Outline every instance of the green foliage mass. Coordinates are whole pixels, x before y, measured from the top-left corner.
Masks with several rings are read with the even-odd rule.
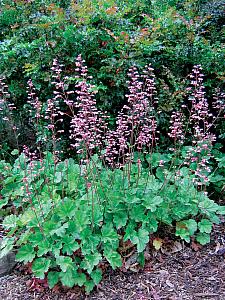
[[[212,87],[221,86],[224,76],[224,42],[223,12],[218,4],[213,1],[194,1],[190,0],[180,1],[176,0],[172,1],[136,1],[126,0],[120,1],[114,0],[106,1],[102,0],[90,1],[13,1],[2,0],[0,12],[0,72],[7,77],[10,89],[16,103],[22,110],[26,92],[26,81],[31,77],[37,88],[41,90],[42,100],[46,101],[49,96],[50,90],[49,82],[51,65],[54,58],[60,58],[66,67],[66,73],[71,75],[75,58],[81,53],[98,88],[98,105],[114,114],[123,103],[126,90],[123,79],[130,65],[142,66],[147,63],[151,62],[157,71],[158,83],[160,90],[159,100],[164,111],[170,111],[184,96],[182,92],[183,80],[194,64],[201,64],[206,74],[206,84],[210,92]]]
[[[114,269],[122,266],[124,244],[129,241],[135,247],[138,254],[143,255],[145,249],[150,240],[150,236],[164,225],[169,226],[174,234],[187,242],[194,238],[203,245],[210,241],[210,233],[214,223],[218,224],[220,220],[219,216],[225,214],[225,207],[220,206],[208,197],[205,192],[198,189],[193,182],[194,174],[185,167],[179,169],[180,176],[174,176],[177,172],[175,166],[171,169],[170,163],[174,160],[173,154],[167,156],[167,161],[162,175],[161,168],[154,163],[156,157],[160,160],[166,156],[159,153],[153,153],[148,159],[151,166],[151,173],[148,168],[136,164],[128,165],[121,169],[110,169],[105,167],[96,155],[91,158],[87,165],[77,165],[73,159],[69,159],[55,163],[52,153],[47,153],[41,161],[34,161],[30,162],[24,154],[20,155],[12,166],[4,161],[0,162],[0,170],[2,175],[1,200],[1,208],[11,205],[16,213],[4,217],[3,226],[8,233],[1,245],[1,255],[4,255],[13,248],[17,248],[16,260],[25,263],[31,262],[34,276],[41,279],[47,278],[51,288],[60,282],[63,286],[71,287],[75,285],[84,286],[88,294],[100,281],[102,277],[101,263],[107,263]],[[220,165],[220,170],[224,169],[224,165]]]

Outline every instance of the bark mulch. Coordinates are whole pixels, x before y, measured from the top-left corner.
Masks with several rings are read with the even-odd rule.
[[[94,292],[89,296],[84,296],[79,289],[63,290],[59,288],[52,291],[41,286],[39,290],[33,290],[31,277],[28,275],[23,275],[17,271],[10,275],[0,278],[0,299],[5,300],[29,300],[33,299],[52,300],[59,300],[76,299],[85,300],[159,300],[163,299],[172,300],[225,300],[225,225],[215,226],[211,243],[199,249],[197,245],[193,243],[191,247],[177,242],[169,249],[155,252],[149,250],[149,260],[144,269],[137,272],[108,271],[104,276],[104,279]]]

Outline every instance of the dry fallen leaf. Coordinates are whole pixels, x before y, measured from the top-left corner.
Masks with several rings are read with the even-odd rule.
[[[181,243],[177,241],[167,244],[163,245],[162,249],[161,247],[161,252],[164,254],[168,255],[181,251],[183,248]]]
[[[191,244],[191,248],[195,251],[197,252],[198,251],[203,247],[199,244],[192,241]]]
[[[162,247],[163,241],[161,238],[155,238],[153,241],[153,245],[156,250],[158,250]]]
[[[139,263],[137,262],[138,258],[138,257],[137,253],[135,253],[131,255],[125,262],[125,268],[126,270],[130,270],[134,272],[138,272],[140,269]]]

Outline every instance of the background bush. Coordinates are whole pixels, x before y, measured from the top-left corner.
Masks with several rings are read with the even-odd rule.
[[[49,80],[51,64],[54,58],[63,59],[68,75],[73,71],[72,65],[76,56],[81,53],[87,64],[99,91],[98,98],[98,105],[114,114],[122,106],[124,101],[125,88],[123,81],[125,73],[130,65],[142,66],[147,63],[151,62],[156,71],[160,93],[159,98],[163,111],[169,111],[185,96],[182,91],[183,81],[195,63],[201,64],[206,75],[206,84],[210,94],[214,86],[221,86],[224,75],[223,62],[224,64],[223,25],[224,13],[222,9],[223,1],[175,1],[133,1],[129,0],[119,1],[114,0],[108,1],[76,1],[8,1],[2,0],[0,10],[0,73],[7,77],[10,89],[17,105],[22,109],[25,102],[26,82],[31,77],[35,85],[41,92],[41,97],[44,102],[49,96],[50,91]]]

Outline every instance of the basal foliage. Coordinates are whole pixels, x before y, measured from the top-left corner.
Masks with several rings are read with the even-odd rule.
[[[196,239],[199,243],[204,245],[210,241],[210,234],[213,224],[221,222],[219,216],[225,213],[224,207],[220,206],[208,198],[204,191],[199,191],[194,184],[188,168],[182,166],[179,177],[166,168],[159,167],[153,163],[152,168],[153,174],[149,174],[149,169],[134,163],[130,168],[112,170],[105,167],[97,156],[92,157],[87,165],[78,165],[72,158],[55,164],[54,157],[51,153],[47,153],[42,161],[29,161],[23,153],[17,158],[13,167],[1,160],[1,172],[3,176],[1,194],[1,207],[5,207],[10,204],[15,208],[17,213],[4,217],[3,226],[8,232],[1,245],[1,256],[13,248],[17,249],[17,260],[24,263],[32,262],[32,271],[35,277],[43,279],[47,276],[50,288],[60,282],[65,286],[71,287],[75,285],[84,286],[86,291],[90,292],[100,281],[102,277],[101,263],[106,260],[113,269],[120,267],[125,260],[123,252],[123,246],[128,241],[135,245],[140,259],[144,256],[144,251],[152,233],[157,232],[159,226],[167,225],[173,227],[175,235],[189,242],[191,237]],[[166,156],[153,152],[152,161],[157,157],[157,161]],[[172,155],[168,155],[167,162],[173,159]]]

